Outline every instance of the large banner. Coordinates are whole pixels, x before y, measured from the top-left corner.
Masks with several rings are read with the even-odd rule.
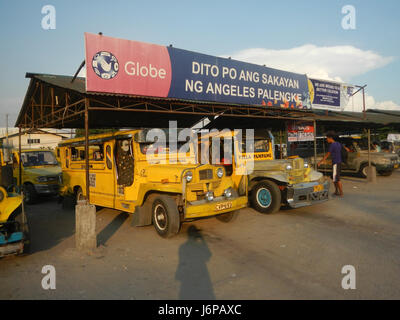
[[[336,82],[323,80],[313,79],[310,78],[308,81],[310,94],[310,100],[313,108],[320,109],[324,109],[343,110],[348,103],[353,91],[353,86],[347,85],[343,83]]]
[[[126,94],[131,95],[174,98],[188,100],[254,105],[274,106],[293,109],[311,109],[308,84],[306,75],[293,73],[228,59],[211,56],[174,48],[134,41],[113,38],[95,34],[85,33],[86,59],[87,72],[86,81],[86,91]]]

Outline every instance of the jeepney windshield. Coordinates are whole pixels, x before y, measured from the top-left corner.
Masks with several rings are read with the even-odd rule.
[[[270,150],[270,140],[265,138],[263,139],[254,139],[254,143],[247,143],[247,147],[246,145],[246,141],[244,140],[242,141],[241,146],[241,152],[244,153],[262,153],[269,152]]]
[[[23,166],[26,167],[38,166],[53,165],[57,165],[58,163],[54,155],[51,151],[31,151],[27,152],[23,152],[21,155],[22,161]]]

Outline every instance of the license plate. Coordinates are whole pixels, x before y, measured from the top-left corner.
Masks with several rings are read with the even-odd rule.
[[[319,192],[324,190],[324,186],[322,184],[314,186],[314,192]]]
[[[215,206],[216,211],[219,211],[232,208],[232,202],[224,202],[226,203],[222,203],[216,204],[216,208]]]

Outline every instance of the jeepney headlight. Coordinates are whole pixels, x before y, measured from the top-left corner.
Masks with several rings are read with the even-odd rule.
[[[289,163],[286,167],[286,170],[292,170],[293,169],[291,165]]]
[[[63,176],[61,172],[58,176],[59,183],[62,184],[63,184]]]
[[[306,161],[304,164],[304,168],[309,168],[309,165]]]
[[[216,172],[216,173],[218,177],[218,178],[222,178],[224,174],[224,170],[222,168],[218,168]]]
[[[191,182],[193,178],[193,173],[190,171],[188,171],[185,175],[186,180],[187,182]]]
[[[212,191],[210,191],[206,193],[205,197],[207,201],[213,201],[214,199],[214,195]]]
[[[232,188],[230,187],[228,188],[224,191],[224,195],[227,199],[228,198],[232,197]]]
[[[49,179],[45,176],[41,176],[37,178],[37,181],[40,182],[47,182],[48,180]]]

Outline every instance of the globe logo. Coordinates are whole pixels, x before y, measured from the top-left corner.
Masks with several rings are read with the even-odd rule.
[[[96,53],[93,57],[92,62],[92,67],[97,76],[98,76],[103,79],[108,80],[113,78],[118,74],[119,66],[118,60],[116,58],[112,53],[105,51],[101,51]]]

